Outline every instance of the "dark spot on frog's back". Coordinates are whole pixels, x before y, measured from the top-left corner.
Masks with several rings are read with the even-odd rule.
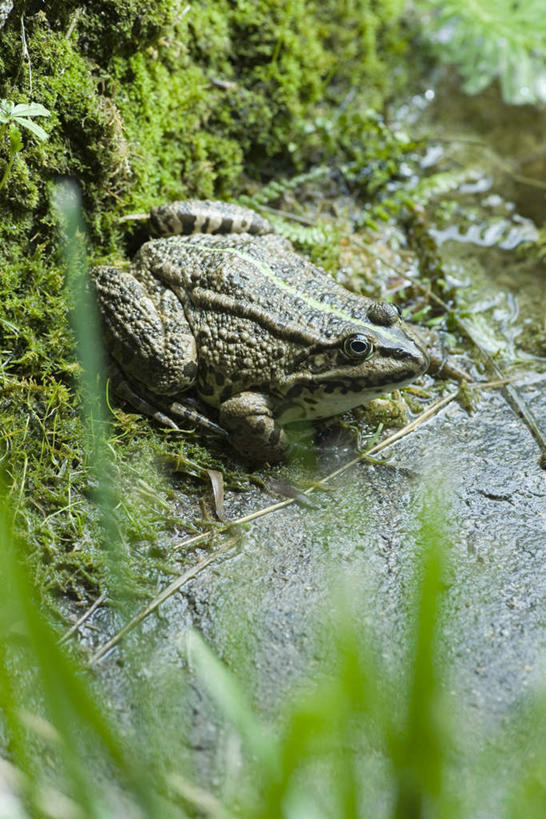
[[[198,368],[196,362],[188,362],[184,367],[183,372],[184,376],[189,380],[193,380],[197,376]]]
[[[213,386],[206,383],[200,383],[199,386],[199,391],[202,395],[209,396],[213,395],[215,391],[214,387]]]

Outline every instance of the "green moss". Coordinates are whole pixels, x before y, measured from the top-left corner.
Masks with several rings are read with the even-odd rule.
[[[47,188],[44,182],[61,173],[76,176],[82,185],[90,220],[104,249],[116,245],[114,215],[121,211],[189,193],[204,196],[233,194],[242,169],[257,177],[271,170],[271,157],[288,169],[333,156],[362,140],[366,106],[379,104],[390,88],[385,64],[378,55],[381,39],[388,52],[400,47],[399,31],[388,27],[400,12],[400,2],[382,4],[380,16],[372,3],[332,1],[315,6],[294,0],[287,2],[196,3],[184,14],[173,0],[150,4],[147,0],[103,1],[90,3],[49,3],[46,11],[24,17],[29,59],[23,66],[18,16],[26,4],[18,3],[2,36],[4,71],[0,94],[18,103],[31,95],[52,111],[49,143],[38,146],[28,134],[24,153],[18,157],[1,202],[39,216],[47,211]],[[350,128],[344,96],[360,88],[353,112],[357,112],[359,133]],[[0,159],[6,155],[6,146],[0,145]],[[344,114],[336,112],[341,101]],[[49,224],[44,232],[51,239]]]
[[[200,68],[189,64],[185,71],[175,71],[165,62],[158,60],[154,51],[133,55],[129,60],[115,59],[111,67],[111,82],[114,88],[113,99],[123,119],[129,147],[132,185],[127,197],[127,205],[130,210],[147,210],[161,199],[182,198],[192,193],[205,197],[232,190],[242,168],[242,152],[236,141],[221,134],[212,134],[204,128],[210,103],[205,97],[206,81]]]
[[[36,13],[34,3],[19,0],[0,35],[0,97],[16,102],[39,101],[52,112],[46,123],[49,139],[39,144],[28,132],[0,197],[0,340],[3,356],[0,419],[5,452],[3,460],[18,511],[18,527],[26,534],[31,564],[45,593],[68,592],[79,598],[92,594],[106,573],[93,501],[76,390],[77,373],[62,272],[57,256],[57,231],[50,205],[51,185],[57,176],[72,175],[81,184],[94,258],[122,259],[138,239],[131,224],[120,222],[122,215],[145,211],[160,201],[187,196],[227,198],[258,189],[263,182],[336,159],[374,168],[373,178],[388,179],[397,161],[386,156],[397,148],[386,140],[370,107],[379,107],[394,87],[392,67],[404,45],[397,23],[402,0],[378,3],[365,0],[214,2],[198,0],[185,8],[175,0],[53,0]],[[119,412],[110,438],[120,502],[117,514],[120,536],[134,559],[135,584],[146,572],[143,549],[173,525],[160,499],[172,483],[163,481],[157,460],[185,473],[184,486],[189,491],[203,490],[202,466],[222,467],[231,486],[245,481],[244,471],[232,471],[228,453],[216,452],[216,458],[195,438],[177,439]],[[146,482],[160,488],[155,502],[146,492],[135,495],[135,467]],[[332,261],[336,250],[325,239],[314,255]],[[8,145],[0,143],[0,173],[5,166]],[[29,55],[22,54],[21,16]]]

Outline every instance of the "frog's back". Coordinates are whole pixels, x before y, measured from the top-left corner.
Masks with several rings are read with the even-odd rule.
[[[262,324],[272,326],[283,336],[283,330],[297,327],[308,337],[304,341],[327,342],[354,325],[356,329],[370,326],[366,310],[374,302],[346,291],[322,270],[296,254],[288,241],[275,234],[257,236],[243,233],[231,235],[203,235],[175,236],[149,241],[140,251],[135,261],[174,290],[187,305],[187,312],[194,315],[201,309],[230,311],[237,307],[242,313],[246,305],[253,315],[263,315]]]

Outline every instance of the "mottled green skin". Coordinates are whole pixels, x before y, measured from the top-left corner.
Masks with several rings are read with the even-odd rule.
[[[173,396],[194,386],[202,400],[219,409],[220,424],[229,431],[232,444],[250,458],[273,460],[282,458],[287,447],[282,425],[298,420],[328,417],[358,406],[371,398],[413,380],[428,367],[428,357],[418,336],[400,317],[395,307],[347,292],[321,270],[294,252],[289,242],[273,234],[255,236],[245,234],[174,236],[149,241],[141,248],[128,272],[107,267],[94,270],[98,299],[106,328],[109,348],[125,374],[155,395]],[[356,336],[372,344],[372,350],[350,358],[343,342]]]

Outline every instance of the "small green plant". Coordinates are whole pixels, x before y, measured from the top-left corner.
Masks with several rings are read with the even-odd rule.
[[[526,0],[525,4],[507,0],[420,0],[415,6],[424,16],[423,29],[434,45],[437,53],[442,61],[457,64],[463,81],[463,89],[470,94],[479,93],[495,78],[499,79],[503,97],[506,102],[517,104],[545,102],[546,98],[546,21],[542,0]]]
[[[24,147],[19,127],[29,130],[42,142],[48,138],[47,132],[39,125],[33,121],[33,117],[50,115],[50,111],[39,103],[26,103],[16,104],[3,98],[0,102],[0,145],[7,133],[9,141],[8,161],[0,182],[0,191],[4,186],[7,180],[16,155]]]

